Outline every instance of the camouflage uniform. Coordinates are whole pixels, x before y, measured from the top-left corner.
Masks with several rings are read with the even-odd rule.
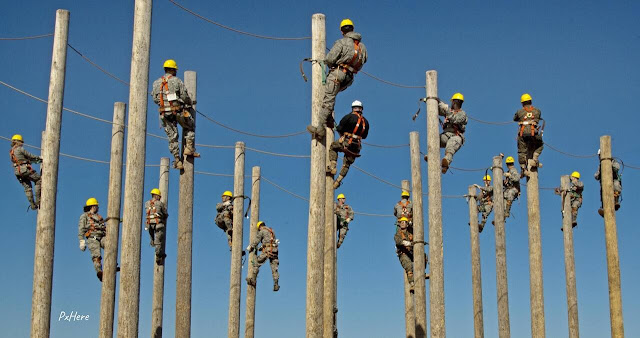
[[[504,217],[507,218],[510,216],[510,212],[513,201],[519,197],[520,191],[520,175],[516,169],[514,165],[508,165],[508,171],[505,175],[503,185],[504,189],[503,196],[504,194],[505,208]]]
[[[520,124],[517,138],[518,150],[518,161],[521,167],[529,169],[527,160],[531,159],[535,161],[537,166],[538,159],[542,151],[544,146],[541,133],[538,125],[541,118],[541,111],[537,108],[531,105],[527,105],[515,113],[514,120]]]
[[[349,223],[354,219],[354,211],[349,205],[345,204],[340,205],[339,203],[334,203],[335,207],[334,209],[337,216],[337,229],[339,233],[339,238],[337,244],[337,249],[341,246],[344,240],[349,229],[348,228]]]
[[[165,246],[166,222],[168,215],[166,207],[162,201],[153,198],[145,203],[146,218],[146,222],[151,240],[150,245],[155,247],[156,260],[160,260],[166,256],[164,252]]]
[[[396,251],[401,265],[405,271],[408,280],[412,289],[414,284],[414,267],[413,238],[413,234],[408,228],[404,230],[398,227],[394,236],[394,239],[396,247]],[[425,252],[425,269],[428,263],[428,258]]]
[[[278,253],[278,243],[273,230],[265,225],[262,225],[258,230],[255,237],[251,241],[248,250],[252,251],[256,249],[262,252],[257,256],[255,261],[252,260],[249,266],[249,271],[247,279],[248,284],[255,286],[256,282],[256,278],[260,267],[262,265],[269,259],[274,283],[274,292],[279,288],[278,284],[279,276],[278,268],[279,264]],[[261,248],[257,249],[258,244],[261,244]]]
[[[354,76],[367,61],[367,50],[365,46],[361,41],[361,34],[354,32],[347,32],[342,39],[336,41],[330,51],[325,57],[324,62],[330,69],[324,87],[325,91],[322,103],[319,120],[320,126],[325,125],[328,118],[333,113],[337,94],[350,86],[353,82]],[[359,51],[356,56],[356,45]]]
[[[444,157],[450,165],[453,159],[453,155],[460,149],[464,142],[464,134],[468,120],[466,113],[462,110],[453,110],[445,103],[439,102],[438,106],[439,110],[439,115],[445,117],[443,125],[443,131],[440,136],[440,147],[445,149],[445,155]]]
[[[226,233],[228,240],[230,248],[232,243],[233,219],[233,204],[230,199],[229,201],[219,203],[216,205],[217,213],[215,220],[216,225]]]
[[[622,187],[621,167],[619,162],[615,158],[612,162],[613,183],[615,206],[615,210],[618,210],[620,206],[620,199],[621,195]],[[598,166],[598,171],[593,175],[596,180],[600,181],[601,175],[600,166]],[[600,192],[601,206],[602,204],[602,189],[601,187]],[[598,212],[603,216],[602,206]]]
[[[191,105],[192,101],[183,82],[177,77],[167,73],[162,77],[154,81],[152,94],[154,102],[159,105],[160,116],[160,120],[165,131],[169,139],[169,149],[177,162],[180,158],[179,137],[177,124],[181,125],[188,144],[193,145],[195,138],[195,121],[193,117],[194,110],[190,108],[189,109],[184,105]],[[166,87],[163,91],[163,85],[166,78]]]
[[[30,204],[32,209],[36,209],[39,206],[40,200],[41,175],[31,168],[31,162],[36,163],[41,163],[42,159],[38,156],[32,154],[25,149],[23,147],[21,143],[14,143],[10,151],[10,157],[14,167],[14,173],[19,182],[21,183],[24,188],[25,194]],[[34,182],[35,188],[35,201],[31,183]]]
[[[80,242],[86,238],[86,245],[89,249],[91,254],[94,267],[100,279],[102,274],[101,258],[101,248],[103,248],[106,240],[106,227],[105,222],[101,216],[96,213],[94,214],[89,211],[83,213],[80,217],[78,227],[78,238]]]
[[[571,177],[570,180],[570,188],[569,192],[571,208],[572,222],[572,226],[577,226],[577,217],[578,209],[581,207],[583,198],[582,199],[582,195],[584,187],[584,183],[577,178]]]
[[[489,186],[482,186],[478,188],[481,190],[481,197],[477,200],[478,206],[478,211],[482,213],[482,219],[479,225],[479,232],[482,232],[484,226],[492,210],[493,206],[493,188],[490,184]]]

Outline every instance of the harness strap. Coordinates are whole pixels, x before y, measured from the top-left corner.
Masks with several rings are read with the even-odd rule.
[[[93,232],[98,231],[104,231],[106,236],[106,228],[104,225],[102,217],[100,215],[96,214],[99,223],[96,226],[96,220],[93,219],[92,215],[88,216],[90,226],[88,231],[85,234],[85,238],[89,238]]]

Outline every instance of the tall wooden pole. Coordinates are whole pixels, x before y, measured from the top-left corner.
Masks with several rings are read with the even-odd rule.
[[[163,333],[163,309],[164,289],[165,263],[158,265],[154,255],[154,272],[153,287],[152,310],[151,337],[154,338],[161,338]],[[159,183],[158,187],[161,193],[161,201],[168,210],[169,182],[169,171],[170,159],[167,157],[162,157],[160,162]],[[165,221],[165,238],[162,244],[162,252],[165,252],[167,227],[166,220]]]
[[[543,283],[542,256],[540,226],[540,216],[538,174],[538,170],[531,170],[527,184],[527,196],[528,212],[529,246],[530,278],[530,296],[531,318],[531,325],[532,337],[537,337],[544,338],[546,334],[545,329],[544,304]]]
[[[410,147],[412,182],[413,225],[414,239],[414,280],[415,298],[416,338],[426,337],[427,318],[426,303],[426,292],[425,271],[426,267],[425,256],[424,226],[422,194],[421,157],[419,143],[419,136],[418,132],[410,132]],[[442,331],[444,335],[444,327]],[[442,317],[443,322],[445,317]]]
[[[416,319],[414,294],[411,290],[410,284],[405,272],[403,269],[402,273],[404,282],[405,309],[405,315],[406,337],[409,338],[416,338]],[[409,180],[402,180],[401,185],[403,190],[408,192],[412,190],[411,189]]]
[[[565,269],[566,283],[569,337],[572,338],[579,338],[579,329],[578,314],[577,297],[575,269],[574,252],[571,201],[569,194],[570,184],[570,179],[568,175],[561,176],[561,188],[563,192],[562,197],[562,207],[563,213],[562,226],[564,241],[564,247]]]
[[[256,235],[257,229],[256,225],[259,220],[260,200],[260,186],[261,170],[259,166],[254,166],[252,169],[251,202],[250,225],[250,231],[249,242],[251,242]],[[247,286],[246,307],[245,332],[245,338],[254,338],[255,326],[255,308],[256,286],[249,285]],[[247,266],[248,266],[248,270],[252,269],[252,265],[256,258],[256,254],[254,249],[249,255]]]
[[[507,276],[506,247],[506,234],[505,230],[504,205],[503,178],[502,156],[495,156],[493,159],[493,189],[495,236],[496,268],[496,282],[497,294],[498,316],[498,332],[500,338],[506,338],[510,337],[510,325]]]
[[[323,287],[324,253],[325,201],[326,140],[318,141],[312,138],[311,145],[310,187],[308,232],[306,303],[306,338],[321,338],[323,334]],[[318,63],[312,63],[311,125],[323,125],[319,117],[324,89],[322,82],[322,66]],[[312,16],[312,60],[323,60],[325,55],[326,40],[325,23],[325,15],[317,13]]]
[[[335,224],[334,202],[335,192],[333,187],[334,179],[332,175],[326,175],[325,180],[325,214],[324,237],[324,258],[323,313],[323,338],[333,338],[336,330],[335,321],[336,314],[334,310],[336,306],[336,292],[335,288],[336,284],[335,277],[336,279],[336,248],[337,244]],[[326,143],[327,147],[326,158],[326,163],[329,163],[329,146],[334,140],[334,134],[333,129],[326,127]]]
[[[129,106],[126,170],[124,201],[121,266],[121,271],[118,310],[118,328],[117,332],[119,337],[138,337],[139,310],[141,225],[143,208],[143,195],[145,166],[147,109],[148,97],[149,58],[151,29],[152,0],[135,0],[134,13],[133,42],[130,81]]]
[[[114,105],[114,112],[112,130],[111,153],[110,163],[108,200],[106,241],[104,249],[103,273],[101,297],[99,335],[100,338],[109,338],[113,337],[113,331],[115,304],[116,278],[116,273],[118,254],[119,235],[122,189],[122,173],[123,161],[126,106],[125,102],[116,102]]]
[[[427,143],[428,165],[428,202],[429,232],[430,280],[430,289],[431,337],[442,338],[446,336],[445,321],[444,286],[443,253],[442,226],[442,197],[440,151],[439,123],[438,112],[438,102],[434,99],[427,99]],[[426,72],[426,91],[427,97],[438,97],[437,82],[437,73],[434,69]]]
[[[611,337],[618,338],[624,337],[623,315],[621,289],[619,257],[617,238],[617,230],[615,214],[615,204],[613,192],[613,179],[612,162],[611,137],[607,135],[600,137],[600,146],[601,152],[600,156],[602,194],[602,198],[604,213],[606,250],[609,291],[611,331]]]
[[[481,265],[480,252],[479,232],[478,225],[478,213],[476,197],[476,186],[470,185],[468,189],[469,219],[471,250],[472,280],[473,308],[474,330],[474,337],[479,338],[484,338],[482,292]]]
[[[233,222],[230,282],[229,301],[229,315],[228,338],[238,338],[240,329],[240,312],[241,290],[242,261],[243,239],[244,189],[245,148],[244,142],[236,142],[235,149],[234,187],[233,208]]]
[[[175,337],[190,337],[191,331],[192,265],[193,221],[194,179],[194,157],[184,157],[183,162],[184,169],[180,173],[179,185],[178,222],[177,264],[176,269],[177,274],[176,281],[176,314]],[[193,71],[185,71],[184,76],[185,86],[193,102],[197,100],[197,73]],[[193,118],[196,119],[195,108],[195,104],[192,110]],[[185,136],[183,130],[183,148],[184,150]]]
[[[56,203],[61,124],[64,93],[67,47],[69,19],[69,11],[60,9],[56,13],[50,80],[45,133],[45,143],[41,153],[43,161],[41,168],[42,176],[40,207],[37,217],[37,224],[35,244],[33,283],[31,319],[31,337],[49,337],[50,327],[52,284],[55,234]]]

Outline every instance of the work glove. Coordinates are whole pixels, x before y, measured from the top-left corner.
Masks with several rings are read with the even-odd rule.
[[[402,240],[402,245],[405,246],[411,246],[411,242],[406,240],[404,240],[403,242]]]
[[[85,251],[86,247],[86,241],[83,239],[79,241],[79,247],[81,251]]]
[[[43,161],[42,157],[39,157],[33,162],[38,163],[42,163]]]
[[[347,223],[350,223],[351,221],[350,217],[349,219],[348,217],[346,220]]]
[[[280,242],[279,239],[275,239],[275,245],[278,246]]]
[[[231,201],[226,201],[222,204],[225,206],[227,206],[231,205]]]
[[[250,244],[246,249],[247,252],[251,252],[254,250],[253,246],[252,248]]]

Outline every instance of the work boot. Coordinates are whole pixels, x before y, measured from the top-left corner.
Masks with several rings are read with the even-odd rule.
[[[156,255],[156,264],[159,265],[163,265],[164,261],[164,260],[167,256],[166,254],[162,254],[160,255]]]
[[[413,273],[411,272],[407,274],[407,278],[409,283],[410,288],[410,292],[413,292],[414,290],[414,282]]]
[[[511,201],[507,201],[506,204],[506,208],[505,212],[504,217],[507,218],[510,216],[510,211],[512,203]]]
[[[30,201],[30,206],[31,210],[35,210],[38,209],[38,205],[36,204],[32,201]]]
[[[248,285],[254,286],[255,288],[256,284],[256,280],[253,278],[247,277],[246,280]]]
[[[598,209],[598,214],[602,217],[604,217],[604,212],[603,208],[599,208],[601,209]]]
[[[330,163],[327,167],[327,171],[326,169],[327,174],[334,175],[337,173],[337,161],[330,161]]]
[[[184,169],[182,161],[178,158],[177,157],[174,161],[173,166],[175,169],[182,170]]]
[[[341,182],[344,178],[344,176],[343,175],[339,175],[337,179],[335,181],[333,186],[334,190],[341,186]]]
[[[430,274],[429,273],[425,273],[425,278],[426,280],[430,279]]]
[[[426,153],[424,156],[424,161],[427,162],[428,162],[428,156]]]
[[[322,139],[325,135],[325,130],[324,126],[318,126],[308,125],[307,127],[307,131],[309,131],[312,135],[312,137],[318,140],[322,140]]]
[[[620,205],[617,201],[614,208],[616,212],[620,207]]]
[[[103,272],[102,270],[101,270],[97,272],[97,277],[102,283]]]
[[[280,289],[280,287],[278,283],[278,280],[277,279],[275,280],[274,281],[273,291],[276,292]]]
[[[527,162],[527,169],[528,171],[532,171],[533,168],[537,168],[538,166],[538,161],[533,159],[529,159]]]
[[[479,229],[479,233],[481,233],[483,230],[484,226],[486,222],[484,219],[483,221],[481,221],[478,225]]]
[[[446,173],[449,167],[449,161],[445,158],[443,158],[441,163],[442,169],[441,171],[443,175],[444,174]]]
[[[186,145],[183,152],[185,156],[200,157],[200,154],[195,151],[195,147],[194,142],[193,140],[186,140]]]
[[[339,238],[339,239],[337,243],[336,248],[340,248],[340,247],[342,244],[344,240],[344,238]]]

